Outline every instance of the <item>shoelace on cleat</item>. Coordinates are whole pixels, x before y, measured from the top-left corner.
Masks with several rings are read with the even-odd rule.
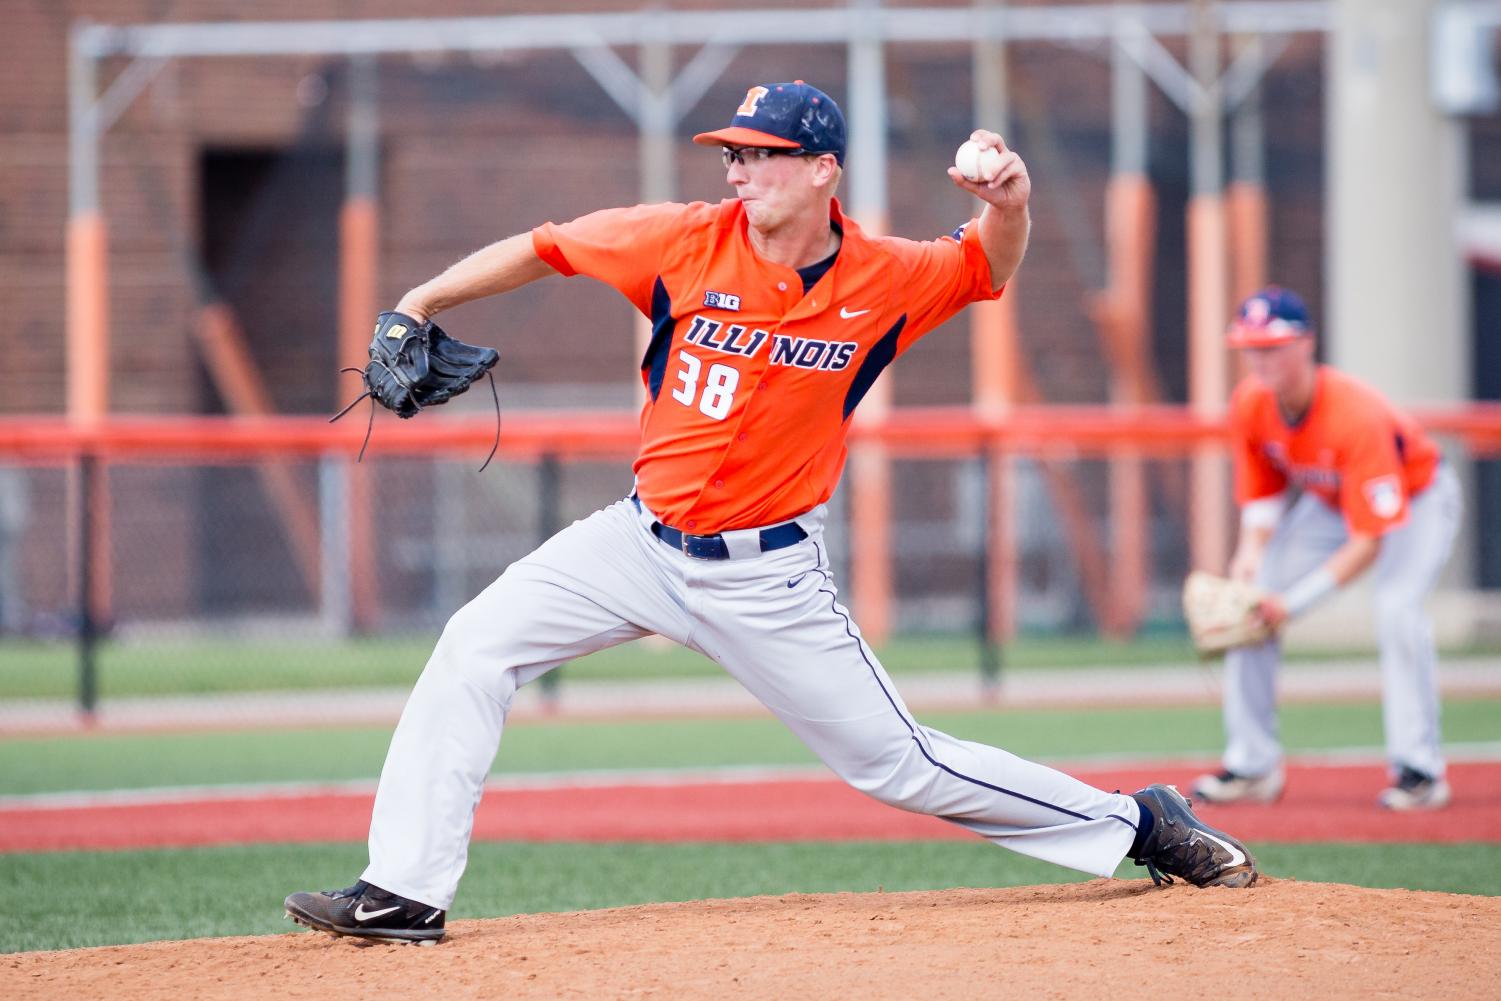
[[[1148,858],[1137,861],[1136,865],[1146,867],[1156,886],[1170,885],[1174,883],[1173,876],[1177,876],[1197,886],[1202,886],[1217,875],[1220,867],[1214,856],[1214,848],[1202,841],[1193,840],[1186,834],[1184,839],[1172,848],[1158,851]],[[1170,865],[1162,865],[1165,859]]]
[[[1213,878],[1218,874],[1220,867],[1214,858],[1213,850],[1207,846],[1200,844],[1194,844],[1193,849],[1195,854],[1191,865],[1176,874],[1196,885],[1203,885]]]

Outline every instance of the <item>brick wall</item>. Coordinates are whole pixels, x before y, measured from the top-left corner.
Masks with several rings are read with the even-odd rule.
[[[383,233],[380,288],[387,301],[478,245],[536,224],[634,200],[638,185],[633,126],[580,67],[564,54],[529,54],[488,61],[453,55],[381,60]],[[201,169],[204,150],[276,150],[295,174],[298,158],[318,149],[340,150],[346,79],[341,61],[313,58],[176,60],[129,108],[103,142],[102,198],[109,219],[113,408],[129,413],[215,410],[192,349],[193,257],[204,236]],[[13,364],[0,371],[0,413],[56,411],[63,406],[63,239],[66,216],[66,38],[69,23],[84,17],[115,24],[248,18],[246,5],[200,0],[19,0],[7,6],[13,37],[24,38],[0,69],[0,305],[16,322],[1,335]],[[1031,164],[1037,187],[1034,240],[1017,294],[1028,352],[1050,397],[1066,401],[1103,400],[1107,379],[1081,302],[1101,282],[1102,192],[1108,157],[1107,64],[1094,53],[1026,44],[1012,51],[1013,135]],[[455,328],[476,337],[496,337],[507,355],[501,379],[522,389],[550,383],[595,384],[626,400],[634,355],[627,308],[610,292],[581,281],[554,281],[499,302],[466,306],[449,318]],[[974,208],[941,177],[951,149],[970,127],[968,49],[924,44],[890,49],[892,229],[906,236],[947,232]],[[1316,298],[1321,281],[1319,44],[1309,38],[1282,58],[1267,87],[1275,272],[1290,274]],[[256,324],[252,348],[284,390],[287,409],[318,412],[332,405],[340,390],[327,368],[332,331],[297,322],[331,316],[320,284],[274,273],[275,245],[260,241],[231,269],[244,287],[222,291],[274,301],[284,324]],[[1182,385],[1181,203],[1187,162],[1182,114],[1157,95],[1153,109],[1152,165],[1162,189],[1157,347],[1165,385]],[[840,94],[846,73],[842,49],[787,48],[744,50],[678,130],[684,136],[719,124],[748,79],[807,76]],[[965,338],[939,335],[920,344],[895,375],[900,402],[959,402],[969,387]],[[255,18],[398,17],[433,11],[431,5],[390,0],[309,0],[254,4]],[[712,156],[684,142],[678,153],[681,198],[717,199],[728,192]],[[631,9],[634,4],[567,1],[547,10]],[[447,2],[443,14],[495,13],[497,4]],[[100,75],[106,81],[123,67],[113,59]]]
[[[287,412],[328,412],[353,390],[332,371],[334,233],[318,220],[334,218],[338,176],[326,157],[339,154],[346,104],[345,68],[339,60],[317,58],[185,59],[169,64],[107,134],[102,146],[102,200],[109,219],[112,408],[125,413],[214,412],[223,407],[193,348],[194,277],[210,234],[219,234],[209,271],[241,314],[256,359]],[[634,126],[569,55],[536,53],[493,59],[438,55],[381,59],[381,296],[385,303],[474,248],[532,226],[635,200],[639,187]],[[10,43],[0,69],[0,311],[0,414],[60,412],[64,405],[64,237],[67,209],[67,32],[79,18],[119,24],[260,19],[350,18],[636,9],[624,0],[505,4],[475,0],[264,0],[252,5],[221,0],[8,0],[4,16]],[[1103,280],[1103,193],[1109,154],[1108,64],[1096,53],[1031,43],[1011,50],[1013,139],[1030,163],[1036,189],[1032,246],[1016,290],[1025,347],[1043,389],[1056,402],[1103,401],[1109,378],[1083,303]],[[613,292],[585,279],[553,279],[504,298],[457,308],[445,322],[456,334],[500,346],[502,398],[531,403],[548,396],[578,401],[628,403],[636,364],[629,307]],[[891,46],[891,224],[895,233],[926,238],[948,232],[975,209],[942,175],[952,150],[971,129],[969,51],[964,46]],[[1322,42],[1304,37],[1280,59],[1264,89],[1273,276],[1307,292],[1317,313],[1322,283]],[[1187,183],[1187,128],[1182,114],[1155,92],[1152,99],[1151,172],[1159,190],[1155,345],[1161,381],[1177,399],[1184,391],[1183,207]],[[842,48],[784,47],[743,50],[677,130],[680,198],[717,200],[729,193],[715,155],[686,142],[692,133],[722,125],[750,80],[806,78],[841,96],[847,88]],[[894,371],[898,403],[962,403],[971,382],[963,319],[923,340]],[[205,196],[208,155],[270,152],[275,166],[250,190]],[[1501,128],[1491,119],[1471,129],[1476,188],[1495,198],[1501,183]],[[165,478],[155,487],[159,513],[186,516],[195,497]],[[130,490],[152,496],[149,476],[132,480]],[[115,59],[100,69],[105,83],[124,67]],[[722,2],[675,3],[673,7],[723,8]],[[757,6],[797,6],[789,0],[762,0]],[[54,504],[37,517],[61,518]]]

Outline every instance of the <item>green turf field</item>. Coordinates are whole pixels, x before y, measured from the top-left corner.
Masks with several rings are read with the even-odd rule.
[[[438,635],[434,632],[343,643],[165,640],[148,643],[103,642],[97,652],[101,696],[244,691],[356,686],[410,686],[420,671]],[[1025,639],[1006,651],[1008,665],[1038,667],[1184,662],[1193,656],[1184,635],[1164,635],[1131,644],[1068,638]],[[0,642],[0,697],[70,697],[77,693],[77,653],[65,643]],[[598,653],[566,666],[566,677],[577,679],[622,679],[720,676],[720,669],[704,657],[675,645],[637,642]],[[962,636],[898,638],[881,650],[884,664],[895,672],[978,669],[979,651],[974,639]]]
[[[366,686],[408,686],[416,679],[438,635],[434,632],[331,643],[298,640],[200,639],[165,637],[132,643],[105,641],[96,651],[100,697]],[[1000,653],[1007,669],[1187,664],[1195,659],[1185,634],[1171,629],[1144,634],[1129,642],[1114,642],[1090,636],[1023,636]],[[78,692],[77,652],[66,642],[0,640],[0,699],[30,697],[71,698]],[[566,666],[566,679],[621,679],[719,676],[720,669],[702,656],[674,645],[638,642],[601,652]],[[898,636],[879,650],[883,663],[894,675],[927,671],[979,670],[980,652],[974,638],[957,634]],[[1360,651],[1342,650],[1300,654],[1291,659],[1318,659],[1367,655]],[[1496,650],[1474,649],[1447,651],[1453,654],[1494,654]]]
[[[352,780],[377,777],[390,736],[389,727],[331,728],[304,730],[233,730],[201,733],[77,735],[0,740],[0,795],[227,783]],[[726,719],[660,719],[636,722],[535,721],[508,727],[494,770],[499,774],[587,770],[814,764],[813,756],[778,722],[769,715]],[[958,736],[1001,746],[1024,757],[1050,759],[1119,755],[1217,756],[1222,742],[1219,710],[1210,706],[1150,709],[990,710],[922,715],[919,721]],[[1282,709],[1283,738],[1290,752],[1379,747],[1383,738],[1378,704],[1293,704]],[[1492,742],[1501,736],[1501,699],[1451,700],[1444,707],[1444,738],[1451,743]]]
[[[1025,885],[1084,877],[977,842],[692,845],[476,844],[454,913],[455,919],[764,893]],[[348,885],[364,865],[363,844],[248,846],[159,851],[0,855],[0,952],[289,930],[280,917],[280,900],[288,892]],[[383,759],[389,728],[233,731],[192,734],[112,734],[0,740],[0,794],[254,782],[374,779]],[[495,771],[500,774],[606,769],[813,764],[809,753],[769,716],[747,718],[626,722],[533,721],[508,728]],[[1035,759],[1125,755],[1215,755],[1221,742],[1217,708],[1018,710],[930,714],[921,721],[958,735],[991,742]],[[1501,895],[1501,845],[1289,845],[1253,844],[1268,874],[1306,880]],[[1376,704],[1308,704],[1283,709],[1284,736],[1291,752],[1380,746],[1380,709]],[[1450,743],[1494,741],[1501,732],[1501,699],[1455,700],[1445,705],[1445,734]],[[1126,864],[1119,874],[1136,879],[1140,871]]]
[[[450,916],[455,920],[511,914],[586,909],[639,903],[801,892],[860,891],[1016,886],[1075,881],[1084,876],[976,841],[649,845],[480,843],[473,846],[469,869]],[[75,853],[0,856],[0,953],[170,939],[289,932],[294,927],[281,918],[281,900],[289,892],[349,885],[365,864],[364,845],[273,845],[151,852]],[[1493,895],[1501,894],[1501,845],[1251,845],[1267,875],[1319,881]],[[1127,863],[1116,875],[1142,879],[1142,871]]]

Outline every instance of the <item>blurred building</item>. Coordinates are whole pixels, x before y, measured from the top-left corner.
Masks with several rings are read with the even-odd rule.
[[[336,376],[338,227],[352,70],[342,57],[177,58],[164,64],[102,140],[101,193],[109,234],[113,412],[223,414],[226,398],[193,333],[200,307],[218,301],[231,308],[276,409],[287,414],[329,414],[356,392],[354,378]],[[577,61],[560,51],[489,57],[436,51],[377,59],[380,227],[378,294],[386,302],[476,247],[538,224],[640,199],[636,128]],[[622,0],[555,0],[548,4],[449,0],[269,0],[251,5],[205,0],[8,0],[3,16],[10,46],[0,72],[0,309],[10,320],[0,332],[0,415],[59,414],[64,408],[65,233],[68,215],[68,33],[83,18],[103,23],[390,18],[637,10]],[[1020,337],[1048,402],[1106,403],[1110,376],[1087,304],[1105,282],[1104,191],[1111,163],[1110,65],[1099,50],[1033,42],[1009,47],[1007,75],[1011,141],[1027,157],[1036,186],[1033,241],[1016,296]],[[554,281],[453,311],[444,323],[459,336],[499,345],[501,396],[509,407],[632,406],[637,358],[629,306],[602,284]],[[1302,290],[1319,316],[1325,284],[1325,39],[1299,34],[1277,59],[1261,86],[1271,277]],[[887,46],[892,233],[920,238],[948,233],[974,209],[942,176],[954,148],[973,127],[970,47],[932,44]],[[146,476],[118,485],[161,522],[120,536],[120,567],[149,560],[181,571],[134,579],[120,599],[145,611],[215,601],[215,587],[240,587],[269,552],[292,565],[271,519],[229,548],[206,535],[226,505],[253,508],[253,482],[232,475],[190,485]],[[1151,341],[1154,370],[1166,402],[1187,398],[1184,211],[1189,192],[1188,121],[1155,87],[1150,95],[1148,169],[1158,197]],[[729,194],[717,156],[686,141],[692,133],[722,125],[751,81],[805,78],[844,99],[848,70],[844,46],[745,47],[677,127],[678,198],[716,200]],[[969,344],[959,320],[922,341],[894,372],[895,404],[966,403],[971,389]],[[1475,399],[1501,399],[1501,268],[1478,261],[1472,272]],[[1501,115],[1466,119],[1468,191],[1476,201],[1501,201]],[[915,523],[964,505],[962,477],[910,477],[895,516]],[[1046,621],[1065,624],[1082,614],[1057,566],[1039,557],[1023,567]],[[1168,586],[1185,564],[1182,531],[1162,504],[1152,534]],[[19,572],[40,581],[32,603],[65,600],[54,552],[33,547]],[[902,587],[919,594],[954,570],[916,554],[902,565]],[[37,481],[30,490],[31,517],[60,519],[60,481]],[[1480,584],[1501,587],[1501,546],[1489,532],[1476,571]],[[1047,498],[1025,498],[1038,546],[1049,543]],[[1080,474],[1086,496],[1103,496],[1101,469]],[[284,592],[295,578],[267,577],[266,595]],[[101,67],[101,88],[125,67],[116,59]],[[672,9],[724,9],[724,4],[672,1]],[[1372,276],[1372,294],[1390,294],[1390,276]],[[1501,483],[1490,483],[1487,503],[1494,512]],[[801,8],[784,0],[763,0],[757,7]],[[1181,39],[1165,46],[1184,62]]]

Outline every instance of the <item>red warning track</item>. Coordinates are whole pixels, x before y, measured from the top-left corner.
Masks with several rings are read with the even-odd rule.
[[[974,838],[968,831],[934,818],[906,813],[875,802],[832,779],[759,780],[490,790],[476,815],[475,838],[485,840],[637,842],[809,840],[910,840]],[[0,852],[190,847],[231,843],[361,841],[366,837],[373,796],[363,793],[334,793],[55,807],[26,805],[0,809]],[[1301,842],[1501,842],[1501,762],[1451,765],[1454,804],[1440,812],[1395,814],[1377,809],[1374,796],[1384,784],[1384,769],[1374,765],[1292,766],[1284,800],[1273,806],[1201,807],[1204,818],[1250,841]],[[1170,781],[1185,789],[1200,768],[1178,767],[1070,771],[1099,788],[1133,790],[1155,781]]]

